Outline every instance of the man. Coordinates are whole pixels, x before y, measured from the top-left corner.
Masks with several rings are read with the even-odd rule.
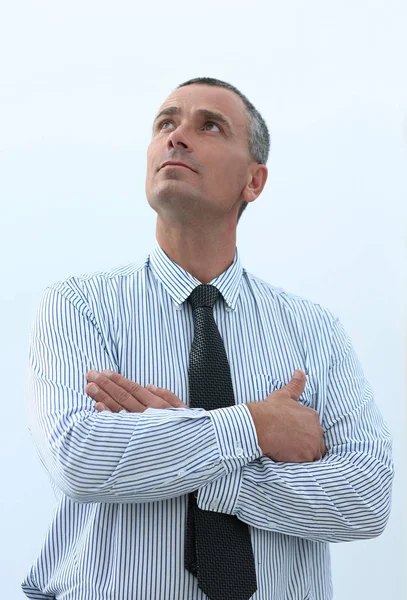
[[[38,599],[235,600],[242,597],[257,600],[329,600],[333,597],[328,543],[372,538],[382,533],[389,518],[393,472],[390,435],[374,401],[372,392],[342,324],[329,310],[270,285],[243,269],[236,246],[236,227],[243,210],[260,195],[266,182],[269,139],[266,124],[256,109],[236,88],[217,80],[204,78],[183,83],[168,97],[157,113],[148,152],[146,191],[148,202],[157,213],[156,246],[145,260],[105,272],[72,277],[48,287],[39,306],[30,339],[28,404],[31,433],[56,491],[58,504],[40,554],[21,586],[27,597]]]

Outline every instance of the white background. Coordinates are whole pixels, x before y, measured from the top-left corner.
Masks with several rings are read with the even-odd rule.
[[[237,243],[244,267],[270,283],[323,304],[340,317],[352,339],[385,420],[393,433],[396,469],[391,520],[384,534],[373,540],[332,545],[335,600],[400,600],[405,598],[404,569],[406,560],[405,393],[406,354],[405,269],[407,198],[406,167],[407,152],[406,3],[391,1],[255,1],[150,1],[147,8],[138,8],[135,1],[52,0],[4,2],[0,16],[0,128],[1,392],[0,597],[5,600],[22,600],[21,582],[41,548],[55,504],[48,478],[38,459],[26,425],[23,391],[29,331],[34,312],[44,287],[71,274],[102,270],[141,259],[149,253],[155,240],[156,213],[149,208],[144,191],[147,147],[153,115],[168,94],[180,83],[195,76],[217,77],[236,85],[257,106],[269,125],[272,141],[268,182],[262,195],[244,213],[238,227]]]

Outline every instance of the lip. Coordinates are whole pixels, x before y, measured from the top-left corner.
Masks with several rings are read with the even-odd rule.
[[[166,166],[178,166],[186,168],[194,172],[196,172],[196,171],[186,164],[178,161],[166,161],[161,165],[160,170]]]

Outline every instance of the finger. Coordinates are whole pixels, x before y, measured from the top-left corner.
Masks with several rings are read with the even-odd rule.
[[[305,388],[306,380],[306,376],[304,372],[300,370],[296,370],[293,375],[290,381],[283,389],[289,393],[290,397],[294,400],[298,400],[300,396],[303,392]]]
[[[86,393],[94,399],[97,403],[101,403],[105,405],[111,412],[119,412],[124,408],[107,394],[99,385],[99,379],[98,381],[98,386],[95,386],[95,384],[88,384],[85,388]]]
[[[147,384],[146,387],[149,391],[150,389],[153,394],[155,394],[160,397],[168,403],[171,407],[180,408],[187,408],[187,405],[180,400],[176,395],[169,390],[155,386],[152,384]]]
[[[319,455],[314,457],[313,461],[317,461],[322,459],[325,455],[326,453],[326,449],[323,440],[321,440],[320,445],[319,451]]]
[[[95,405],[96,410],[98,410],[100,412],[105,411],[112,412],[107,406],[100,402],[97,402]]]
[[[108,396],[116,403],[120,404],[120,409],[124,408],[129,412],[143,412],[147,407],[160,408],[168,408],[169,406],[167,402],[151,393],[139,384],[128,379],[118,373],[106,370],[102,373],[99,373],[96,382]],[[104,398],[100,398],[100,401],[104,402],[111,408],[111,404],[107,403]]]

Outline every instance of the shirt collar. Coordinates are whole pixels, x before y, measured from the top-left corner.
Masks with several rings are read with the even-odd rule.
[[[201,282],[175,262],[167,255],[156,240],[155,245],[149,256],[149,266],[157,280],[161,283],[177,305],[181,304],[188,298],[191,293]],[[207,283],[214,286],[219,290],[230,309],[235,310],[239,294],[243,270],[240,259],[237,247],[236,246],[234,260],[226,271]]]

